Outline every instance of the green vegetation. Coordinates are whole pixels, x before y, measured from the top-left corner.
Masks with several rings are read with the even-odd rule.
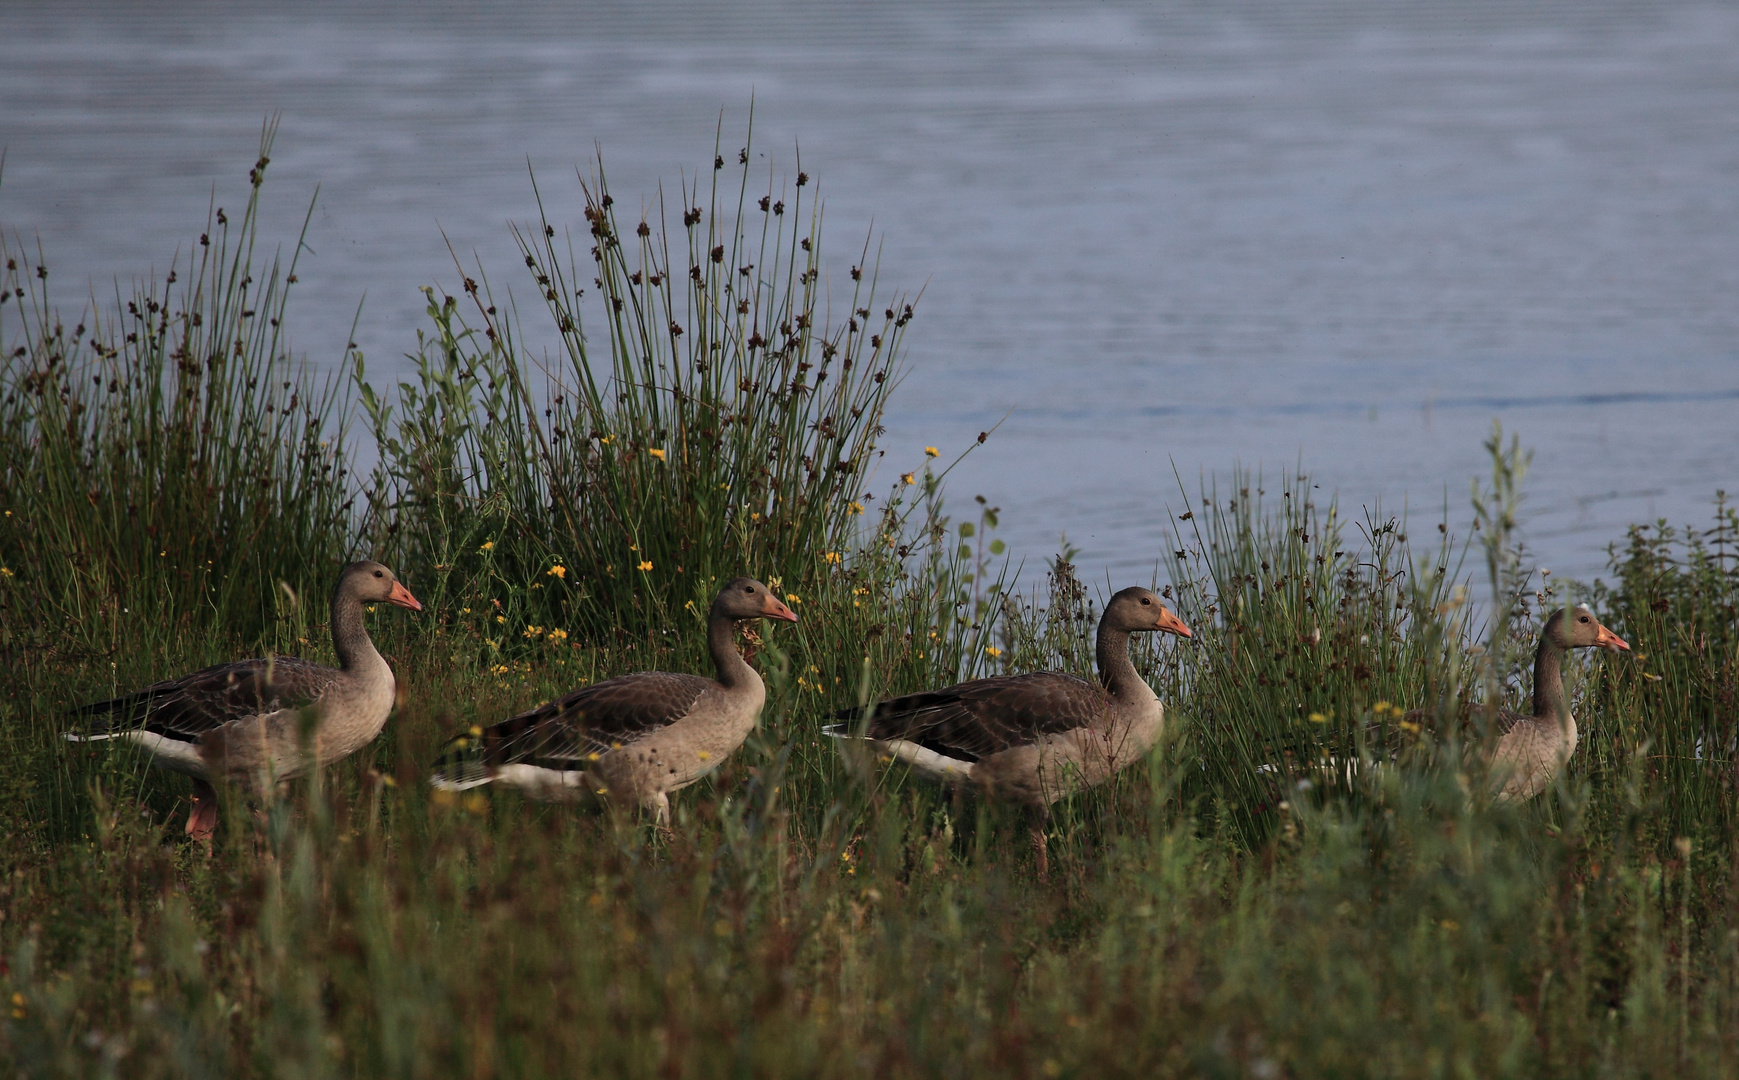
[[[1143,643],[1137,661],[1171,707],[1174,737],[1142,768],[1057,808],[1051,884],[1037,885],[1014,815],[907,785],[893,770],[848,771],[818,732],[826,713],[869,696],[997,670],[1089,669],[1096,600],[1058,556],[1042,591],[1020,592],[1002,573],[994,507],[950,515],[943,470],[888,459],[892,491],[866,496],[910,307],[879,299],[868,245],[842,274],[823,259],[813,186],[715,168],[667,220],[618,220],[600,169],[574,237],[542,219],[519,235],[543,311],[525,316],[476,268],[453,293],[431,288],[428,327],[405,385],[377,389],[354,354],[341,381],[312,380],[290,357],[284,300],[295,273],[256,251],[255,211],[269,138],[235,228],[217,210],[192,261],[132,298],[93,302],[70,334],[46,292],[46,263],[6,240],[0,348],[0,1058],[23,1076],[1733,1075],[1739,1072],[1739,769],[1739,515],[1722,501],[1711,530],[1640,526],[1613,552],[1612,581],[1588,588],[1527,578],[1511,532],[1525,458],[1494,435],[1492,482],[1475,490],[1476,543],[1457,543],[1454,513],[1422,526],[1375,512],[1352,520],[1302,478],[1241,475],[1194,495],[1166,560],[1169,595],[1198,637]],[[341,560],[358,551],[386,558],[428,606],[374,622],[406,697],[380,743],[250,815],[235,806],[209,859],[170,827],[187,788],[121,748],[68,746],[58,738],[69,705],[262,648],[326,656],[321,598]],[[744,633],[770,688],[762,730],[715,777],[676,798],[675,834],[486,789],[456,798],[426,788],[423,769],[445,736],[593,679],[648,666],[702,669],[701,616],[716,579],[740,571],[763,576],[798,607],[799,626]],[[1555,789],[1527,806],[1490,806],[1472,757],[1483,701],[1525,702],[1533,632],[1544,609],[1587,598],[1638,654],[1571,665],[1584,744]],[[1484,562],[1500,618],[1477,622],[1464,557]]]

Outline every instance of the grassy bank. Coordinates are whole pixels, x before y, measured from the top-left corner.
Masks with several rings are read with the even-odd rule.
[[[1306,478],[1231,474],[1197,494],[1167,547],[1163,588],[1198,637],[1142,645],[1137,662],[1170,707],[1172,735],[1146,765],[1058,808],[1049,885],[1035,883],[1020,824],[1003,811],[942,799],[890,772],[851,776],[818,733],[826,713],[862,698],[999,670],[1089,670],[1097,598],[1059,557],[1044,581],[1006,581],[993,507],[945,502],[946,459],[884,460],[876,441],[918,305],[885,296],[868,243],[828,262],[811,178],[754,175],[730,146],[643,222],[621,218],[599,168],[571,222],[552,213],[520,230],[524,268],[458,268],[452,289],[433,286],[414,376],[383,388],[358,355],[341,381],[312,380],[291,356],[293,266],[266,255],[253,227],[269,139],[235,218],[215,210],[191,264],[65,323],[47,263],[7,241],[0,347],[0,1055],[24,1075],[228,1076],[855,1075],[1728,1075],[1739,1073],[1739,838],[1734,819],[1739,708],[1739,517],[1720,503],[1711,529],[1642,525],[1615,543],[1609,582],[1546,585],[1528,574],[1511,534],[1526,458],[1498,440],[1472,512],[1413,522],[1325,503]],[[235,806],[210,858],[177,839],[187,788],[122,750],[69,747],[57,737],[69,704],[263,648],[328,658],[322,597],[339,563],[356,552],[390,561],[428,607],[420,616],[383,607],[370,624],[405,692],[381,741],[251,816]],[[423,768],[449,733],[628,669],[702,668],[701,613],[718,579],[747,570],[776,585],[803,621],[745,635],[770,689],[761,731],[710,780],[676,798],[674,835],[487,790],[454,798],[426,788]],[[1479,796],[1477,702],[1525,703],[1533,628],[1565,599],[1590,599],[1637,656],[1578,660],[1569,675],[1585,739],[1567,776],[1531,805],[1495,808]],[[1315,761],[1398,754],[1398,764],[1326,784]]]

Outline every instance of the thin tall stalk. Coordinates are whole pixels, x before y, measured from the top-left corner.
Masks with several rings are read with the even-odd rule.
[[[160,281],[143,282],[106,304],[94,297],[71,329],[51,299],[46,259],[26,259],[22,245],[0,236],[7,302],[0,311],[0,560],[8,568],[10,588],[0,591],[0,648],[39,645],[68,633],[84,647],[106,651],[135,626],[204,626],[208,619],[247,639],[259,635],[277,608],[281,581],[295,594],[323,591],[352,534],[344,403],[335,381],[316,379],[291,355],[284,320],[300,236],[287,265],[277,253],[266,263],[257,250],[259,199],[276,126],[267,121],[239,220],[215,204],[206,230]]]
[[[388,535],[409,508],[441,508],[439,525],[396,537],[408,560],[492,572],[544,587],[527,600],[535,620],[589,636],[642,638],[704,609],[719,581],[744,571],[778,579],[798,593],[857,545],[885,402],[900,373],[900,342],[914,308],[876,301],[876,269],[868,244],[852,265],[842,302],[833,300],[821,255],[821,213],[806,172],[783,182],[769,174],[763,197],[753,198],[747,146],[734,176],[716,154],[709,182],[684,181],[674,210],[661,191],[644,217],[622,221],[601,164],[581,185],[584,227],[577,236],[553,224],[540,190],[538,223],[516,230],[526,267],[552,323],[560,364],[546,368],[533,352],[516,307],[496,298],[481,270],[463,280],[472,315],[447,296],[429,306],[435,329],[423,345],[417,383],[402,384],[396,406],[366,387],[362,394],[384,451],[374,501],[378,535]],[[439,546],[456,533],[479,543],[471,551]]]

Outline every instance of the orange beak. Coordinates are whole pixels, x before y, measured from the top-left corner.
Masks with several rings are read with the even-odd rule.
[[[387,599],[389,603],[416,611],[421,611],[423,607],[403,584],[395,581],[392,590]]]
[[[1172,633],[1186,638],[1193,637],[1192,632],[1180,618],[1170,610],[1162,607],[1155,628],[1160,631]]]
[[[796,623],[799,619],[790,608],[776,598],[769,596],[769,603],[762,613],[767,617]]]
[[[1631,647],[1622,639],[1603,625],[1599,625],[1595,644],[1597,647],[1629,651]]]

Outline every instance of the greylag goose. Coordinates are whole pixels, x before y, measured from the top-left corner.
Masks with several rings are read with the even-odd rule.
[[[343,568],[331,597],[331,631],[338,669],[290,656],[271,656],[218,665],[178,678],[153,684],[131,694],[82,706],[72,712],[84,719],[79,730],[65,733],[70,741],[128,740],[144,749],[157,766],[191,776],[194,785],[193,806],[186,825],[187,835],[207,842],[217,824],[217,804],[211,781],[235,781],[259,790],[351,754],[378,737],[395,703],[395,680],[390,667],[374,647],[364,623],[365,604],[382,601],[417,611],[423,607],[389,569],[377,562],[358,561]]]
[[[1040,877],[1048,875],[1045,832],[1050,804],[1075,791],[1105,783],[1117,771],[1143,757],[1157,741],[1163,727],[1164,705],[1136,670],[1128,654],[1130,633],[1162,631],[1189,638],[1191,631],[1151,590],[1137,587],[1118,591],[1105,607],[1097,631],[1096,654],[1102,687],[1060,673],[1034,673],[987,678],[881,701],[867,712],[854,708],[839,711],[824,733],[840,740],[866,739],[882,753],[906,763],[919,777],[1025,806],[1032,813],[1031,838]]]
[[[1488,756],[1494,796],[1500,801],[1531,799],[1546,789],[1573,754],[1578,740],[1577,724],[1569,706],[1562,673],[1562,661],[1568,649],[1593,647],[1629,651],[1630,645],[1599,622],[1586,605],[1555,611],[1544,624],[1536,651],[1531,716],[1499,709],[1493,718],[1500,736]]]
[[[1530,800],[1545,790],[1574,753],[1579,733],[1564,687],[1561,662],[1570,648],[1602,647],[1614,651],[1630,651],[1629,645],[1597,620],[1586,604],[1554,611],[1543,626],[1536,650],[1532,715],[1499,708],[1493,713],[1492,728],[1500,737],[1480,753],[1489,774],[1491,793],[1497,802]],[[1359,758],[1327,756],[1294,770],[1294,775],[1310,772],[1332,784],[1353,781],[1361,767]],[[1398,755],[1397,732],[1372,725],[1366,726],[1367,744],[1378,749],[1378,766]],[[1395,709],[1402,728],[1416,732],[1434,721],[1430,710],[1414,709],[1404,713]],[[1460,724],[1470,724],[1479,707],[1462,704]],[[1274,763],[1259,766],[1257,772],[1278,778],[1284,770]]]
[[[494,782],[516,787],[532,798],[544,801],[573,801],[601,797],[623,805],[634,803],[654,812],[658,826],[669,828],[669,793],[698,781],[739,747],[754,728],[765,700],[764,682],[737,650],[733,636],[738,621],[762,617],[797,622],[797,616],[760,582],[743,576],[722,586],[708,616],[708,644],[717,673],[717,680],[691,674],[651,671],[623,675],[588,686],[533,710],[450,740],[430,780],[439,789],[456,791]]]

